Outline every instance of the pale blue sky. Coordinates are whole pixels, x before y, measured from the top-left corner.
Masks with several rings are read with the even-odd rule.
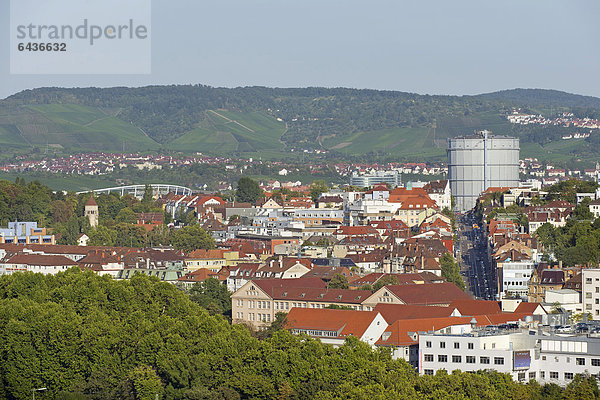
[[[152,75],[9,75],[9,0],[0,0],[0,26],[5,28],[0,40],[0,50],[3,55],[0,67],[0,99],[23,89],[44,86],[139,86],[153,84],[197,83],[228,87],[258,85],[277,87],[297,87],[314,86],[386,89],[433,94],[474,94],[518,87],[555,89],[600,97],[600,2],[596,0],[410,0],[152,0]]]

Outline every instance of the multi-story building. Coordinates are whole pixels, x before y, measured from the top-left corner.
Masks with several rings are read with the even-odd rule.
[[[533,259],[525,254],[519,252],[515,250],[510,251],[502,254],[495,258],[497,282],[498,293],[506,295],[515,295],[525,299],[528,295],[529,289],[529,283],[534,271],[535,263]]]
[[[371,291],[344,289],[328,289],[324,281],[318,278],[300,278],[296,279],[263,279],[251,280],[246,283],[231,296],[232,302],[232,317],[233,323],[245,323],[257,328],[263,328],[269,325],[274,319],[276,313],[281,312],[287,313],[293,308],[324,308],[331,305],[345,306],[357,310],[367,310],[363,306],[364,301],[371,295]]]
[[[40,228],[37,226],[37,222],[9,222],[7,228],[0,228],[0,243],[29,244],[48,244],[55,245],[55,236],[48,234],[46,228]]]
[[[582,300],[584,312],[590,313],[594,319],[600,318],[600,269],[596,268],[592,269],[582,269]]]
[[[432,181],[426,184],[423,188],[428,194],[431,199],[436,202],[437,206],[441,209],[447,208],[450,209],[452,208],[451,199],[452,198],[450,189],[450,185],[448,180],[440,180],[438,181]]]
[[[549,332],[542,335],[536,334],[532,331],[518,331],[514,332],[504,331],[466,329],[462,334],[430,333],[419,335],[420,364],[419,369],[420,374],[431,375],[442,369],[449,371],[458,370],[470,372],[489,369],[508,374],[515,380],[521,382],[536,380],[541,383],[554,383],[565,387],[577,374],[596,376],[600,373],[600,337],[574,335],[568,336],[555,336]]]
[[[398,171],[378,171],[372,174],[367,174],[361,175],[356,172],[353,173],[350,179],[350,185],[362,187],[369,187],[379,183],[386,183],[392,186],[399,186],[402,184],[401,175]]]

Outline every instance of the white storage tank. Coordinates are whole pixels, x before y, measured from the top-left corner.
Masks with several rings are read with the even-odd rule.
[[[456,137],[448,139],[448,174],[451,191],[456,203],[455,210],[463,212],[473,208],[479,195],[489,187],[517,187],[519,183],[519,138],[504,136],[493,136],[490,131],[479,131],[473,136]]]

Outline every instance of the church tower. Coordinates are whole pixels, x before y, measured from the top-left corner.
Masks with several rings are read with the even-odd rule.
[[[90,225],[93,229],[94,228],[98,226],[99,213],[98,212],[98,205],[93,196],[86,202],[85,207],[85,215],[89,220]]]

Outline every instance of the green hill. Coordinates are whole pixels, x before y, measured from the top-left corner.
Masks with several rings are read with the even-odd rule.
[[[214,153],[249,152],[258,152],[264,150],[282,150],[283,146],[279,141],[285,130],[285,123],[278,121],[273,117],[261,112],[244,113],[221,110],[208,110],[200,127],[186,133],[167,144],[168,148],[181,151],[196,151]]]
[[[24,91],[0,101],[0,153],[48,146],[65,151],[141,151],[161,149],[222,155],[254,155],[275,158],[308,150],[327,150],[342,157],[376,154],[419,160],[444,157],[447,138],[487,129],[497,134],[507,134],[519,137],[527,155],[549,160],[593,160],[599,156],[600,138],[597,130],[586,140],[561,143],[561,136],[576,129],[547,126],[514,126],[504,116],[514,107],[548,116],[565,111],[573,112],[579,117],[600,118],[600,99],[550,90],[518,89],[473,96],[434,96],[392,91],[364,90],[340,88],[310,88],[284,89],[260,87],[216,88],[200,85],[172,85],[135,88],[43,88]]]
[[[97,108],[72,104],[39,104],[12,108],[14,113],[0,113],[0,142],[9,147],[20,147],[29,146],[61,148],[74,151],[118,151],[123,149],[136,151],[157,149],[159,145],[139,128],[118,118],[118,111],[110,112]]]

